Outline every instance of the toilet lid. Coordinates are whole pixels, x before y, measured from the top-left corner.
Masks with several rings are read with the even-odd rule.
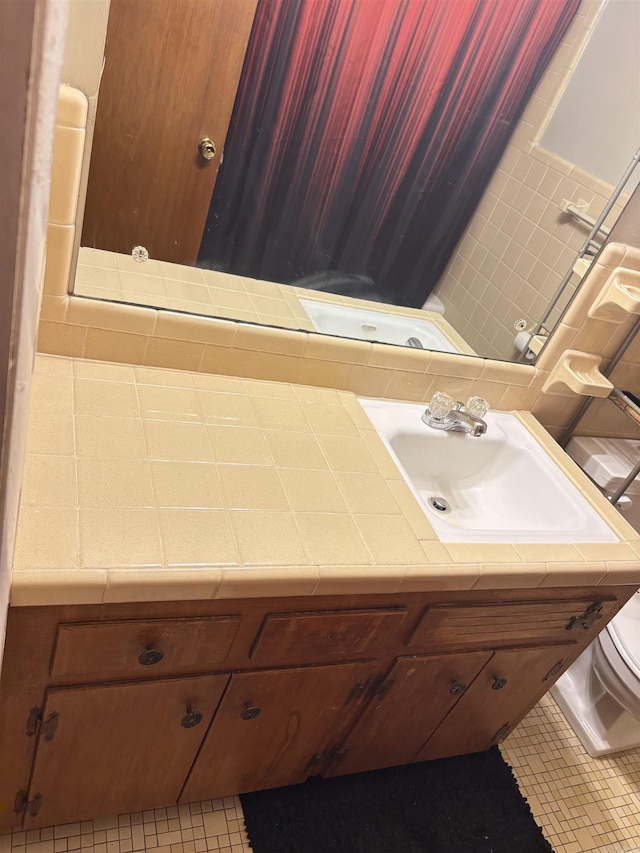
[[[636,677],[640,680],[640,589],[611,621],[606,628],[619,654],[634,673]]]

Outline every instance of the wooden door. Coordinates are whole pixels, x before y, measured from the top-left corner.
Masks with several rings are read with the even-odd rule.
[[[27,813],[24,823],[26,829],[163,806],[175,803],[228,680],[227,674],[166,680],[54,689],[47,690],[43,719],[48,721],[54,713],[57,724],[52,740],[40,734],[28,800],[42,799],[37,816]]]
[[[99,93],[81,245],[129,254],[136,245],[146,246],[151,258],[185,264],[195,264],[220,162],[255,11],[256,0],[138,0],[111,0],[105,54],[105,65]],[[218,149],[213,160],[204,160],[198,152],[198,141],[209,136]]]
[[[320,758],[339,740],[338,730],[347,723],[358,709],[365,685],[373,674],[372,663],[347,664],[240,673],[234,674],[179,801],[184,803],[302,782],[313,773],[314,757]]]
[[[497,651],[459,702],[447,716],[414,760],[421,761],[481,751],[503,740],[542,693],[548,689],[576,654],[576,645],[538,649]]]
[[[446,714],[459,700],[480,670],[491,657],[491,652],[476,652],[456,655],[414,656],[399,659],[356,724],[340,751],[335,763],[328,775],[351,773],[410,763]]]

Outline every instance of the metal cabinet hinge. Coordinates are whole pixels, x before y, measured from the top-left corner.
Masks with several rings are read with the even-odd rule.
[[[571,617],[566,626],[566,630],[571,630],[575,627],[581,627],[584,629],[591,629],[602,617],[603,604],[600,602],[593,602],[581,615]]]
[[[491,742],[496,742],[500,740],[506,736],[510,729],[510,723],[506,722],[494,735]]]
[[[14,812],[18,813],[27,814],[34,816],[38,814],[42,803],[42,794],[36,794],[31,801],[28,798],[28,793],[21,789],[16,795],[14,803]]]
[[[45,722],[42,718],[42,712],[40,708],[36,706],[30,710],[27,722],[26,735],[32,737],[41,732],[45,740],[51,741],[54,738],[58,723],[59,713],[54,711],[50,714]]]

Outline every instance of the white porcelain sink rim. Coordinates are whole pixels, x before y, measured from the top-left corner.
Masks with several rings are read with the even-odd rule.
[[[355,338],[375,342],[402,345],[411,337],[425,336],[424,349],[432,349],[443,352],[458,353],[458,349],[446,336],[442,330],[429,319],[374,311],[367,309],[299,297],[299,302],[317,331],[341,337]],[[340,324],[351,323],[376,324],[383,326],[392,326],[398,330],[398,339],[392,341],[376,336],[375,331],[369,336],[363,336],[349,331]],[[401,326],[405,331],[400,333]],[[433,338],[429,344],[428,338]]]
[[[429,428],[420,419],[425,406],[421,404],[359,398],[360,403],[438,537],[443,543],[466,542],[489,543],[528,543],[537,544],[568,543],[580,544],[610,542],[618,542],[619,538],[580,492],[532,434],[511,412],[489,412],[487,416],[488,431],[486,436],[474,437],[463,434],[451,434]],[[405,434],[415,435],[435,446],[433,442],[450,441],[448,448],[457,447],[472,453],[476,446],[483,454],[504,435],[512,450],[527,462],[535,462],[535,469],[541,481],[541,487],[554,489],[551,499],[566,510],[566,520],[562,513],[554,516],[555,529],[543,529],[521,524],[508,528],[489,524],[483,527],[458,527],[453,524],[453,515],[441,515],[428,505],[392,446],[393,438]],[[500,470],[490,486],[497,489],[507,475]],[[565,521],[573,525],[568,529],[562,529]],[[535,492],[528,498],[535,501]]]

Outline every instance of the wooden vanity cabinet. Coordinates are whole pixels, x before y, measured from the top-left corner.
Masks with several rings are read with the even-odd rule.
[[[481,750],[501,741],[634,592],[627,586],[602,589],[439,593],[15,608],[10,609],[0,700],[0,825],[31,828],[298,783],[313,775],[335,775]]]

